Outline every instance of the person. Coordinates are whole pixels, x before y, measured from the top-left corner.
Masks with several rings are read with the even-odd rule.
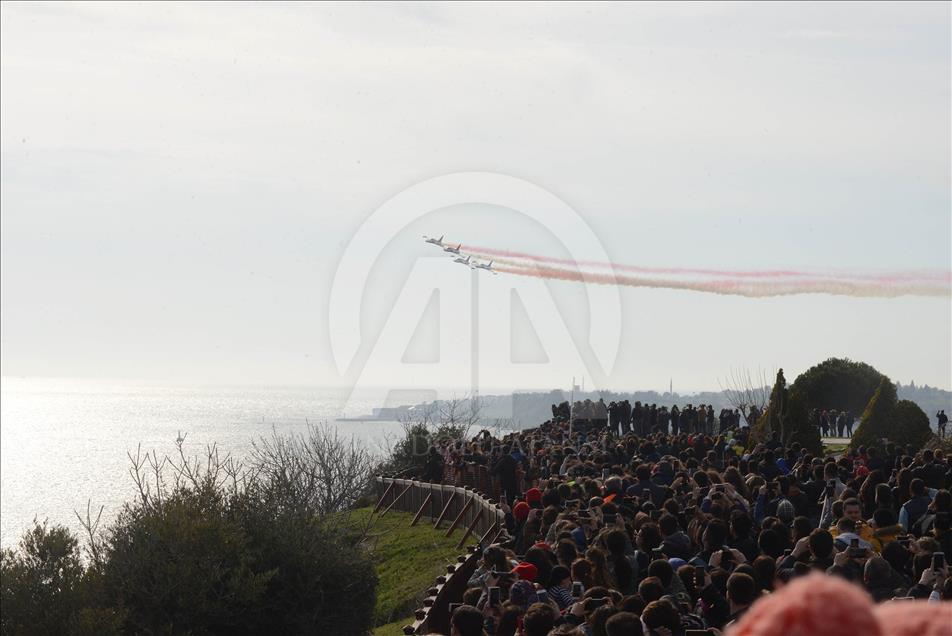
[[[903,592],[895,588],[892,584],[893,580],[891,567],[887,561],[881,557],[876,556],[871,558],[866,561],[864,568],[863,582],[866,589],[875,602],[880,602],[889,600]]]
[[[439,451],[435,446],[430,446],[423,471],[422,480],[431,483],[439,483],[443,481],[444,469],[444,461],[442,456]]]
[[[572,595],[572,580],[570,571],[567,567],[560,565],[553,568],[550,574],[548,592],[550,597],[558,606],[561,611],[570,607],[575,600]]]
[[[484,618],[483,614],[480,610],[473,606],[464,604],[456,608],[451,617],[451,636],[482,636],[484,633]]]
[[[529,606],[523,617],[523,623],[522,636],[547,636],[553,628],[558,617],[558,615],[554,608],[549,604],[543,603],[536,603]]]
[[[899,516],[899,522],[907,533],[911,531],[910,530],[923,515],[925,515],[931,502],[931,497],[927,494],[925,484],[923,480],[919,478],[915,478],[910,482],[911,499],[901,506]]]
[[[727,580],[727,600],[729,604],[729,615],[725,627],[729,627],[736,623],[749,609],[759,596],[759,588],[751,575],[735,571]]]
[[[816,574],[797,579],[776,592],[757,602],[726,632],[726,636],[841,636],[845,634],[868,636],[895,636],[894,632],[888,631],[873,612],[873,605],[868,595],[859,587],[838,579]],[[935,625],[941,625],[933,615],[930,622]]]
[[[936,415],[937,419],[938,426],[937,426],[940,439],[944,439],[946,432],[946,427],[948,422],[948,418],[943,409],[943,410],[938,411]]]
[[[641,619],[638,614],[632,612],[620,611],[609,617],[605,624],[605,630],[606,636],[642,636],[643,632]]]
[[[500,493],[506,495],[509,501],[514,501],[519,494],[517,491],[517,471],[518,465],[511,453],[511,448],[506,447],[492,466],[490,470],[491,475],[498,477],[500,484]]]

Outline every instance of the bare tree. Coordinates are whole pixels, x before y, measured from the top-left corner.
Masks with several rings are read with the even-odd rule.
[[[278,493],[297,506],[312,510],[322,516],[351,508],[368,490],[375,461],[374,456],[353,437],[342,437],[334,427],[308,425],[308,434],[283,436],[274,431],[269,438],[262,438],[253,444],[252,463],[258,471],[258,484],[268,492]]]
[[[756,423],[750,420],[751,407],[755,407],[757,413],[763,413],[769,402],[771,387],[769,377],[763,369],[758,369],[756,374],[746,367],[736,369],[732,367],[729,375],[723,382],[719,382],[720,387],[731,407],[739,410],[750,427]]]

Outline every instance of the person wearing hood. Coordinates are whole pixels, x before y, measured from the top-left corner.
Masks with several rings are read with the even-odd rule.
[[[873,517],[870,521],[870,525],[873,530],[870,542],[877,553],[881,553],[885,545],[896,540],[900,534],[904,534],[904,530],[901,524],[898,524],[894,513],[891,510],[881,509],[874,512]]]

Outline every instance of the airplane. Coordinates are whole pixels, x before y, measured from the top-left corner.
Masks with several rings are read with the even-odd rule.
[[[462,244],[460,243],[455,247],[448,245],[443,247],[443,251],[450,253],[458,254],[460,253],[460,249]]]
[[[487,263],[482,263],[476,262],[473,266],[474,269],[484,269],[491,272],[495,275],[498,273],[492,269],[492,265],[493,261],[491,260]]]
[[[454,262],[469,266],[469,267],[473,267],[470,262],[470,256],[466,256],[464,259],[462,256],[458,256],[458,257],[454,259]]]
[[[422,235],[426,243],[433,244],[443,248],[444,245],[442,241],[445,235],[438,238],[427,237],[426,235]]]

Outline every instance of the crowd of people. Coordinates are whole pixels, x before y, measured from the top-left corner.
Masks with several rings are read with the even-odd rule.
[[[941,609],[916,635],[952,634],[952,600],[952,579],[945,555],[952,556],[952,466],[943,451],[914,448],[896,442],[823,457],[813,456],[795,443],[786,448],[776,434],[750,448],[748,427],[733,428],[730,435],[713,436],[700,427],[702,408],[674,432],[654,430],[648,406],[648,427],[619,433],[610,422],[571,420],[556,406],[554,419],[537,428],[495,439],[486,430],[467,442],[448,442],[431,453],[446,462],[483,462],[498,482],[509,536],[498,544],[483,546],[482,560],[452,618],[453,633],[462,636],[566,635],[581,636],[726,634],[843,634],[843,624],[832,621],[835,603],[859,597],[864,603],[893,604],[895,599],[928,599]],[[782,632],[758,631],[755,625],[768,620],[759,608],[784,606],[769,599],[819,588],[831,589],[826,619],[817,619],[827,628],[796,631],[793,617]],[[896,611],[854,608],[886,624],[864,634],[901,633],[885,626]]]
[[[606,404],[603,399],[593,400],[587,399],[572,403],[566,402],[552,406],[553,417],[559,420],[568,421],[599,427],[607,426],[609,430],[621,435],[633,434],[642,436],[658,432],[675,435],[682,433],[700,433],[715,435],[738,430],[757,421],[764,412],[757,405],[745,405],[741,408],[721,408],[716,412],[712,404],[693,405],[689,403],[681,407],[675,404],[670,408],[636,401],[632,406],[629,400],[615,401]],[[824,437],[852,437],[856,418],[849,410],[825,409],[815,409],[811,415],[811,420]],[[943,431],[942,414],[937,416]]]

